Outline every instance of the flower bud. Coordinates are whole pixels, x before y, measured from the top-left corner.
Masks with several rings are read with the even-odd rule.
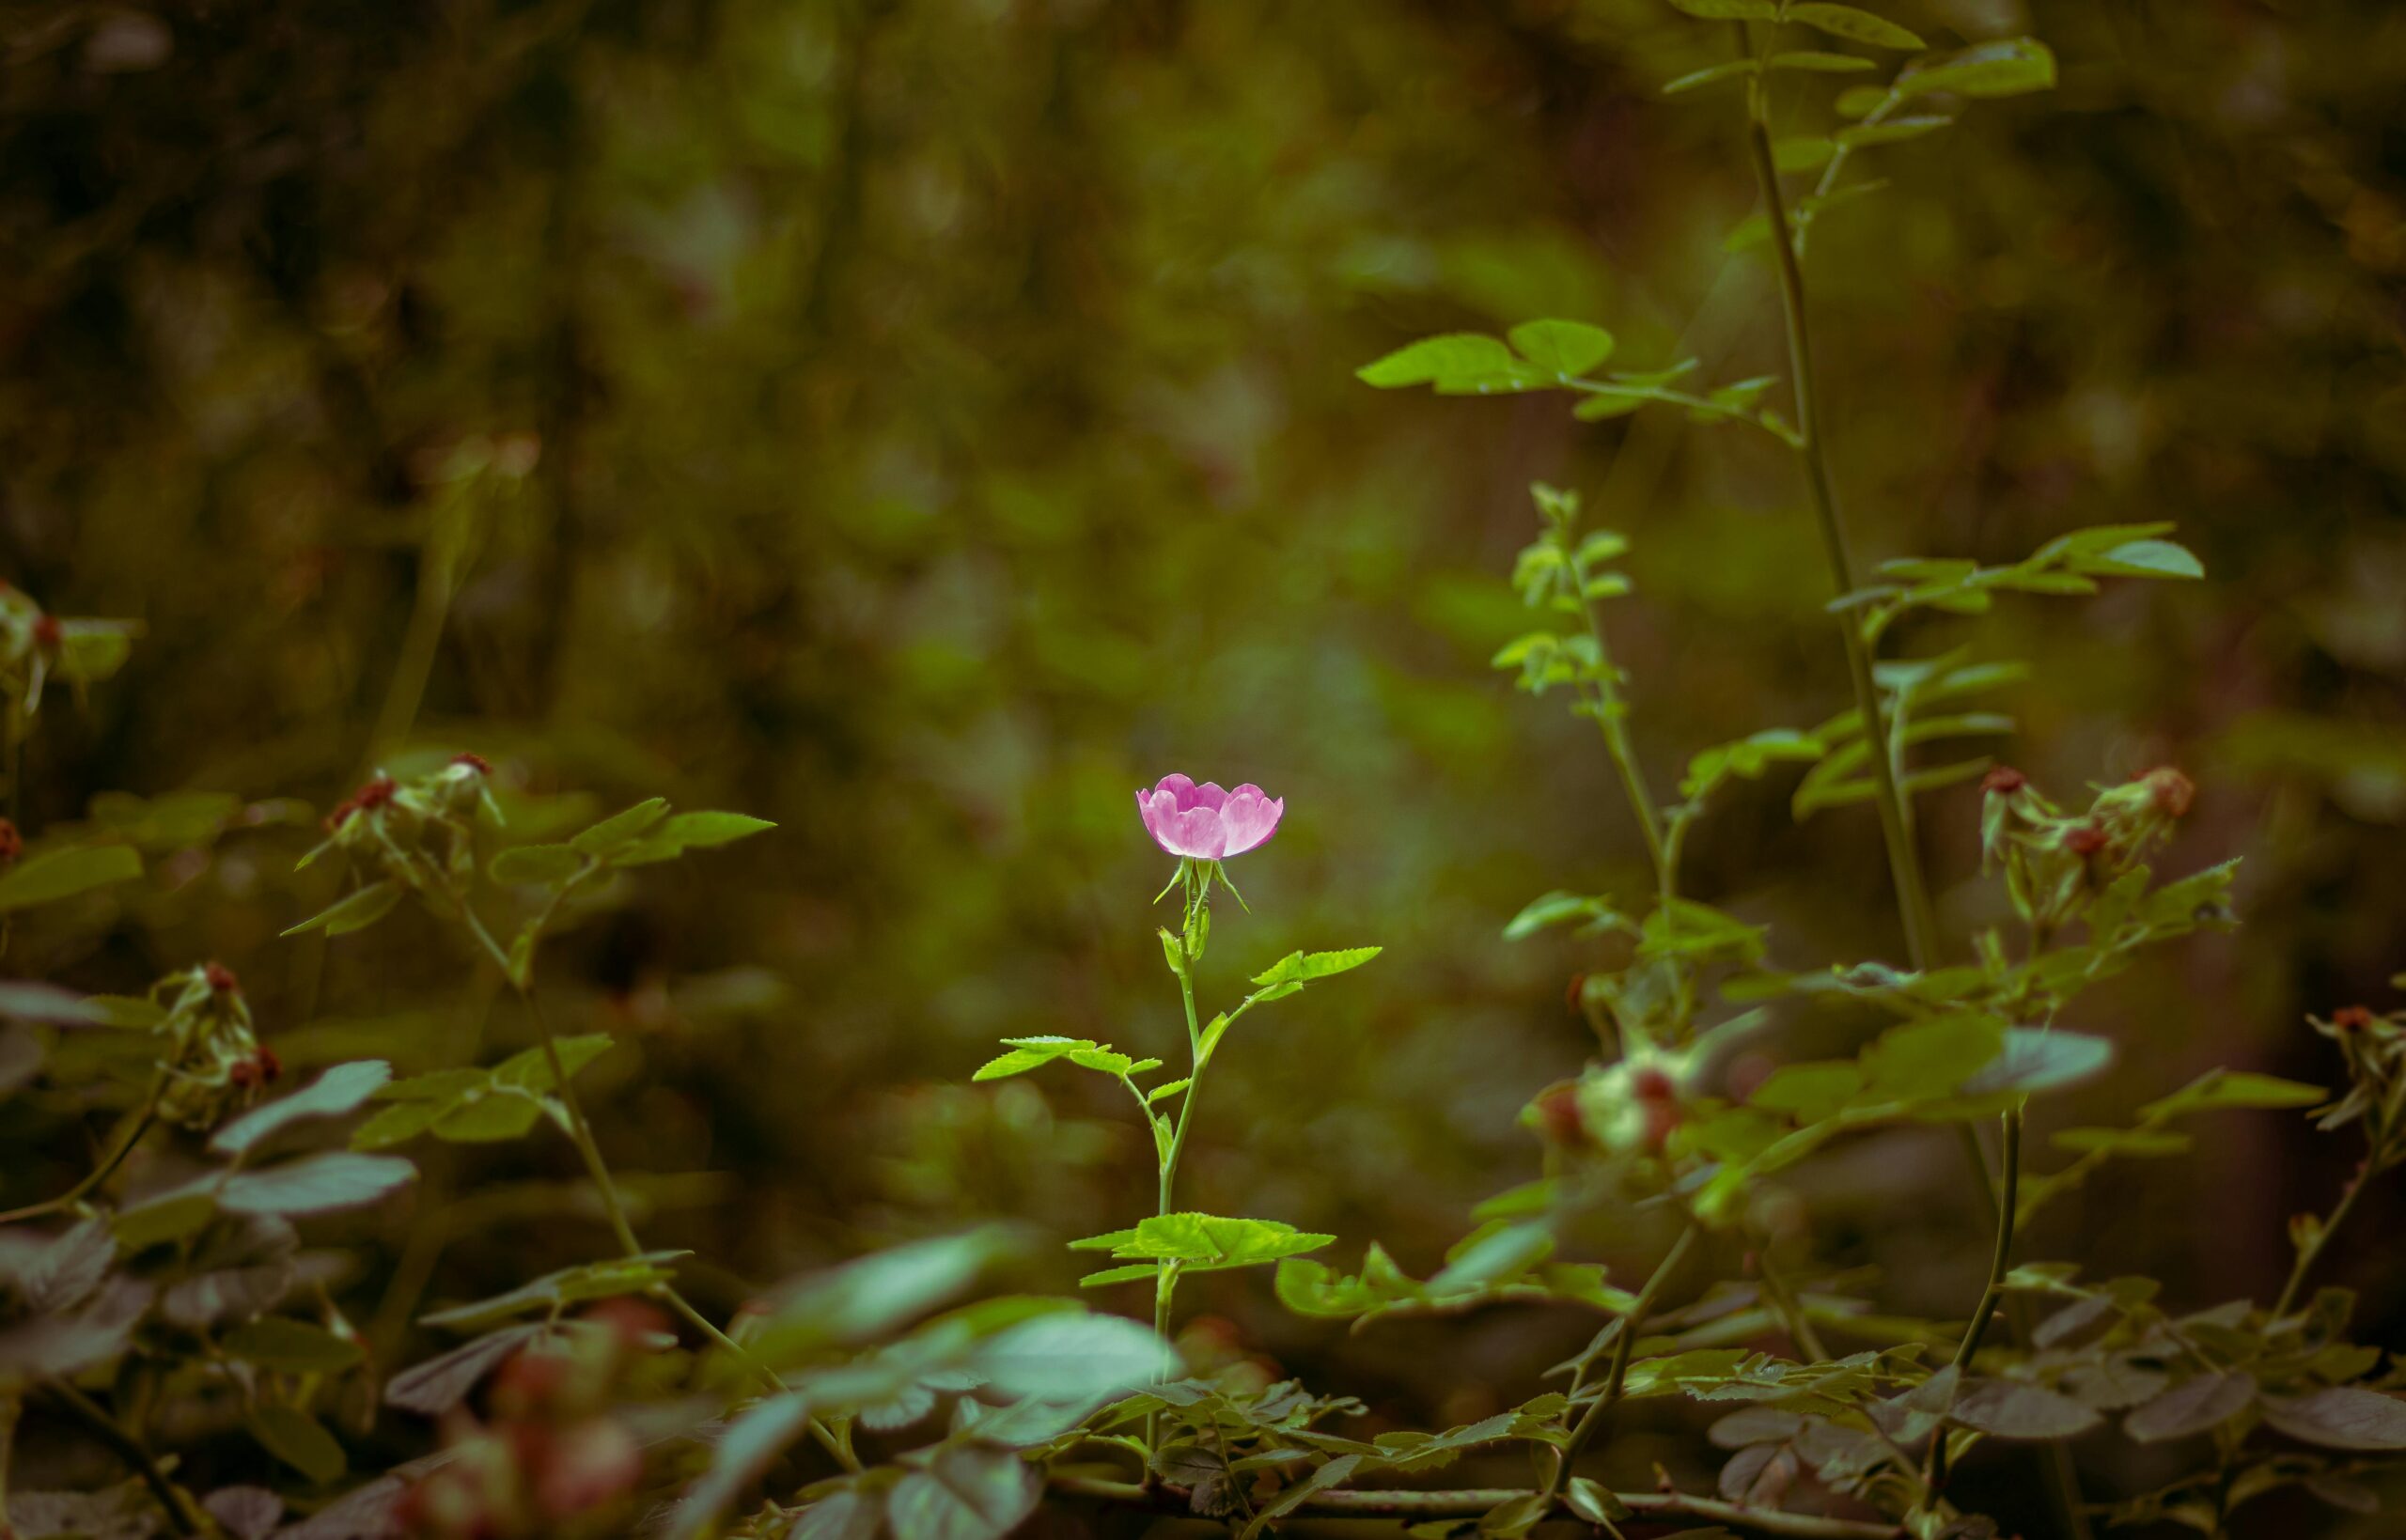
[[[0,817],[0,868],[4,868],[15,863],[22,856],[23,843],[22,834],[13,821]]]

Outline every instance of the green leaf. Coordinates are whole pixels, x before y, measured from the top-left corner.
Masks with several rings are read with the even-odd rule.
[[[1128,1282],[1158,1280],[1161,1264],[1153,1263],[1138,1263],[1105,1269],[1082,1276],[1077,1282],[1081,1288],[1107,1286]]]
[[[1174,1260],[1192,1272],[1262,1265],[1332,1245],[1335,1236],[1301,1232],[1286,1222],[1184,1212],[1144,1219],[1133,1230],[1075,1243],[1073,1249],[1101,1249],[1106,1241],[1113,1255],[1123,1260]]]
[[[667,816],[669,804],[664,798],[651,798],[601,821],[574,836],[570,843],[572,849],[584,856],[604,856],[634,842]]]
[[[673,815],[651,837],[671,842],[681,848],[704,848],[720,847],[777,827],[773,822],[740,813],[721,811],[698,811]]]
[[[442,1416],[461,1403],[489,1371],[541,1336],[546,1329],[542,1324],[530,1323],[508,1327],[469,1341],[395,1376],[384,1387],[385,1405],[429,1417]]]
[[[1179,1079],[1151,1088],[1146,1095],[1146,1100],[1149,1103],[1157,1103],[1187,1089],[1192,1082],[1191,1077]]]
[[[2101,555],[2076,557],[2072,564],[2077,571],[2097,575],[2189,579],[2202,579],[2205,570],[2196,557],[2182,546],[2162,539],[2141,539],[2119,545]]]
[[[2064,1089],[2101,1074],[2113,1062],[2116,1050],[2109,1039],[2064,1031],[2014,1027],[2006,1032],[2003,1049],[1992,1061],[1962,1084],[1963,1095],[1977,1097],[2006,1093],[2025,1094]]]
[[[449,1143],[499,1143],[525,1137],[543,1114],[545,1103],[535,1095],[498,1089],[472,1092],[441,1112],[432,1120],[429,1130],[437,1138]]]
[[[1755,61],[1749,58],[1727,61],[1701,69],[1673,79],[1661,88],[1665,96],[1680,94],[1723,81],[1745,78],[1758,72]]]
[[[1954,1095],[1968,1080],[1998,1057],[2007,1041],[2005,1027],[1992,1018],[1974,1013],[1961,1013],[1896,1027],[1882,1035],[1861,1056],[1870,1098],[1907,1101],[1941,1099]]]
[[[1925,115],[1891,118],[1876,123],[1866,123],[1838,130],[1833,137],[1836,143],[1851,149],[1912,140],[1951,126],[1953,119],[1943,116]],[[1984,596],[1967,595],[1965,600],[1984,604]]]
[[[341,1445],[313,1416],[297,1408],[271,1403],[255,1408],[245,1421],[249,1431],[265,1451],[321,1486],[339,1479],[347,1469],[347,1457]]]
[[[1121,1316],[1055,1311],[1019,1322],[980,1343],[968,1360],[968,1367],[1000,1395],[1064,1403],[1088,1402],[1142,1387],[1173,1375],[1175,1361],[1170,1347],[1148,1327]]]
[[[1765,68],[1773,70],[1794,70],[1829,73],[1858,72],[1874,69],[1872,62],[1856,55],[1813,51],[1796,51],[1773,54],[1765,61]]]
[[[2194,1140],[2187,1134],[2164,1130],[2083,1127],[2058,1130],[2051,1136],[2051,1143],[2056,1148],[2077,1154],[2096,1154],[2136,1159],[2162,1158],[2183,1154],[2193,1147]]]
[[[2074,1437],[2101,1422],[2099,1412],[2078,1401],[2032,1383],[1992,1378],[1970,1381],[1955,1398],[1948,1414],[1957,1423],[2006,1439],[2040,1440]]]
[[[420,1324],[476,1331],[531,1312],[554,1313],[570,1305],[601,1299],[650,1292],[674,1277],[666,1264],[688,1253],[680,1251],[662,1251],[590,1263],[557,1270],[500,1295],[479,1301],[440,1310],[420,1317]]]
[[[2390,1450],[2406,1448],[2406,1402],[2357,1386],[2333,1386],[2292,1397],[2265,1397],[2262,1404],[2266,1422],[2285,1435],[2320,1447],[2351,1450]]]
[[[2320,1087],[2255,1072],[2213,1070],[2175,1093],[2141,1107],[2141,1115],[2150,1117],[2221,1109],[2249,1109],[2271,1110],[2311,1107],[2327,1100],[2329,1093]]]
[[[1632,1517],[1633,1511],[1615,1494],[1591,1477],[1572,1477],[1567,1485],[1564,1494],[1566,1504],[1575,1516],[1599,1528],[1603,1528]]]
[[[211,1140],[210,1147],[218,1153],[234,1154],[246,1150],[278,1130],[301,1120],[346,1115],[363,1105],[391,1079],[390,1065],[379,1060],[337,1065],[325,1071],[309,1087],[257,1108],[223,1126]]]
[[[1875,46],[1899,50],[1918,50],[1927,46],[1917,35],[1889,21],[1857,8],[1818,0],[1800,0],[1786,7],[1782,20],[1807,25],[1833,36]]]
[[[138,878],[143,870],[139,854],[125,845],[99,845],[47,852],[25,859],[0,878],[0,912],[8,912],[70,897],[94,889]]]
[[[1260,1506],[1241,1532],[1239,1540],[1255,1540],[1275,1520],[1298,1508],[1312,1496],[1340,1485],[1351,1476],[1363,1457],[1356,1454],[1344,1454],[1321,1464],[1303,1480],[1285,1488]]]
[[[1581,922],[1584,935],[1626,923],[1605,898],[1557,891],[1546,894],[1527,905],[1506,926],[1503,934],[1507,941],[1519,941],[1553,926]]]
[[[1514,355],[1498,338],[1479,334],[1448,334],[1421,339],[1356,370],[1362,381],[1383,389],[1427,384],[1445,394],[1472,394],[1519,391],[1544,387],[1554,382],[1551,377]]]
[[[669,1540],[694,1540],[713,1530],[720,1515],[760,1478],[810,1423],[810,1404],[798,1392],[787,1392],[767,1398],[731,1419],[714,1444],[709,1470],[695,1481],[672,1510],[664,1532]]]
[[[1014,1451],[970,1443],[940,1445],[924,1469],[911,1470],[893,1486],[886,1498],[887,1524],[891,1533],[915,1540],[1002,1540],[1034,1512],[1044,1487],[1036,1470]]]
[[[321,930],[330,937],[343,935],[366,928],[384,917],[398,903],[403,892],[398,884],[387,879],[363,886],[310,918],[293,926],[280,933],[284,938]]]
[[[1773,21],[1779,16],[1774,0],[1668,0],[1674,8],[1691,16],[1708,20],[1748,21]]]
[[[1831,138],[1820,136],[1787,136],[1774,141],[1773,153],[1775,168],[1782,173],[1795,173],[1815,170],[1826,164],[1835,154],[1836,145]]]
[[[284,1316],[267,1316],[240,1325],[226,1334],[219,1343],[229,1355],[273,1371],[293,1374],[338,1374],[361,1362],[365,1353],[358,1343],[305,1321]]]
[[[512,1055],[489,1072],[492,1082],[541,1093],[556,1089],[558,1081],[544,1048],[539,1045]],[[615,1040],[607,1034],[586,1034],[555,1039],[553,1046],[564,1073],[571,1078],[611,1048]]]
[[[586,856],[568,844],[542,844],[513,847],[496,853],[487,867],[492,880],[506,885],[555,886],[566,883],[586,867]]]
[[[1368,946],[1317,953],[1294,952],[1251,980],[1256,986],[1265,988],[1311,982],[1358,968],[1381,954],[1383,947]]]
[[[1909,98],[1941,91],[1979,98],[2004,97],[2052,88],[2056,83],[2055,58],[2045,44],[2028,37],[1982,43],[1950,55],[1917,62],[1898,75],[1892,88],[1899,95]]]
[[[786,1540],[877,1540],[884,1528],[883,1492],[850,1487],[818,1501],[803,1511],[786,1536]]]
[[[1861,1094],[1866,1081],[1862,1068],[1848,1060],[1790,1065],[1776,1069],[1762,1081],[1746,1099],[1747,1106],[1793,1115],[1801,1123],[1816,1123],[1832,1115]]]
[[[2236,1370],[2197,1375],[2137,1407],[2125,1417],[2122,1430],[2138,1443],[2157,1442],[2199,1434],[2225,1422],[2243,1409],[2256,1395],[2257,1383],[2249,1374]]]
[[[1427,1287],[1433,1294],[1448,1294],[1482,1289],[1500,1280],[1523,1274],[1551,1255],[1555,1243],[1550,1227],[1540,1221],[1498,1224],[1475,1235],[1455,1249],[1445,1267],[1429,1280]]]
[[[333,1212],[373,1204],[414,1178],[416,1170],[408,1160],[396,1157],[338,1151],[320,1154],[258,1171],[238,1172],[225,1180],[216,1202],[228,1212],[295,1217]]]
[[[1615,340],[1608,331],[1586,323],[1561,319],[1541,319],[1518,324],[1508,333],[1508,341],[1525,359],[1540,367],[1566,376],[1581,376],[1605,362],[1614,351]]]
[[[1053,1036],[1033,1036],[1004,1040],[1011,1051],[990,1060],[972,1075],[973,1081],[982,1081],[1009,1077],[1035,1069],[1075,1051],[1094,1050],[1100,1046],[1092,1040]]]

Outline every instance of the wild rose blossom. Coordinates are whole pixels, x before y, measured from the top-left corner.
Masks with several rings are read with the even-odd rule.
[[[1226,860],[1260,846],[1273,835],[1284,813],[1283,799],[1269,799],[1257,785],[1244,784],[1227,792],[1212,782],[1198,786],[1182,773],[1164,776],[1150,792],[1137,790],[1135,797],[1143,823],[1164,850],[1178,857],[1208,861]]]

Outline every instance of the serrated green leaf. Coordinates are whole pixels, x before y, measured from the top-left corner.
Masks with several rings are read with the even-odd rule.
[[[1523,357],[1540,368],[1567,376],[1581,376],[1604,363],[1614,351],[1615,342],[1612,334],[1601,327],[1578,321],[1552,319],[1528,321],[1512,327],[1507,334],[1511,345]]]
[[[346,1371],[363,1361],[364,1352],[358,1342],[338,1336],[326,1329],[293,1318],[269,1315],[237,1326],[221,1337],[220,1346],[231,1356],[273,1371],[292,1374],[335,1374]]]

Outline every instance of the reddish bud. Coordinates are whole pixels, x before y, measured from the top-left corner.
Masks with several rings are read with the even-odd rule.
[[[2155,807],[2167,817],[2176,819],[2182,817],[2189,812],[2195,798],[2195,784],[2179,769],[2167,766],[2154,769],[2136,778],[2147,786]]]
[[[36,644],[46,649],[56,650],[63,643],[63,628],[55,616],[45,614],[35,618],[32,627],[32,636]]]
[[[2085,857],[2093,855],[2104,849],[2109,843],[2109,838],[2103,828],[2092,823],[2083,825],[2073,830],[2067,838],[2067,848],[2074,853]]]
[[[258,1087],[273,1081],[280,1076],[282,1068],[280,1059],[272,1050],[262,1046],[250,1057],[237,1062],[228,1071],[228,1080],[234,1085],[246,1089]]]
[[[1585,972],[1572,974],[1566,988],[1565,998],[1567,1006],[1574,1012],[1581,1008],[1583,993],[1586,984],[1588,975]]]
[[[369,812],[385,806],[391,802],[398,789],[396,782],[388,775],[380,774],[364,785],[349,798],[336,805],[327,816],[324,827],[330,832],[338,829],[355,814]]]
[[[220,963],[212,960],[204,966],[204,978],[210,989],[214,993],[221,995],[240,992],[239,979],[231,971]]]
[[[451,763],[456,766],[464,766],[472,769],[480,775],[490,777],[492,771],[490,762],[482,756],[472,752],[457,754]]]
[[[1668,1075],[1659,1068],[1649,1066],[1636,1070],[1632,1077],[1631,1084],[1633,1093],[1639,1100],[1653,1102],[1676,1100],[1677,1086]]]
[[[1981,782],[1981,788],[1985,793],[2000,795],[2011,794],[2023,788],[2028,784],[2026,775],[2015,768],[2000,765],[1990,770]]]
[[[2370,1029],[2374,1024],[2375,1018],[2369,1008],[2360,1005],[2352,1005],[2334,1011],[2331,1023],[2335,1028],[2344,1031],[2361,1031]]]
[[[1540,1096],[1535,1103],[1539,1123],[1544,1136],[1551,1143],[1563,1146],[1577,1146],[1586,1143],[1586,1131],[1581,1116],[1575,1088],[1562,1085]]]
[[[11,820],[0,817],[0,867],[12,863],[22,855],[23,841],[20,832]]]

